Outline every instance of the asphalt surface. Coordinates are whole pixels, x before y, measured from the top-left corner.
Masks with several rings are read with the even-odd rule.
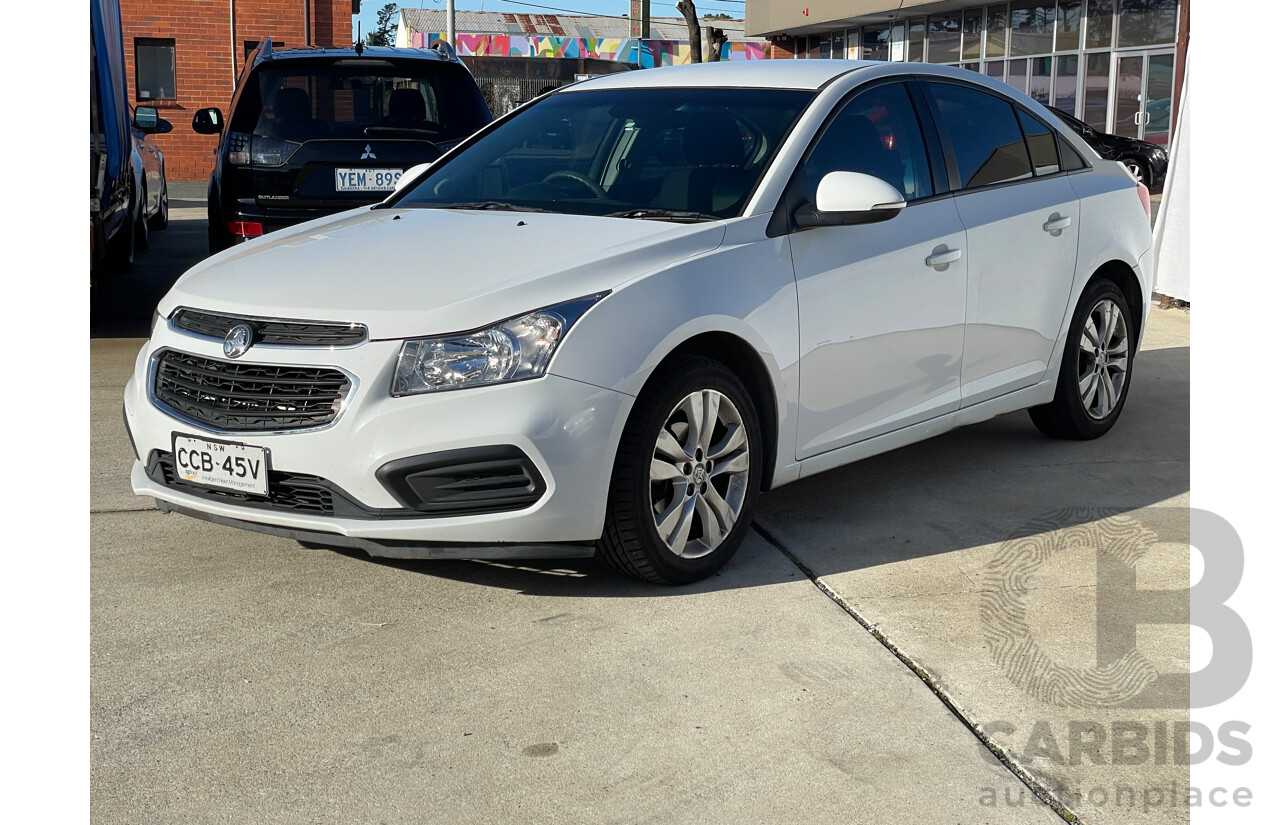
[[[1186,547],[1189,315],[1155,309],[1125,415],[1109,437],[1085,444],[1049,441],[1018,413],[806,480],[762,497],[757,529],[725,572],[690,588],[663,589],[622,580],[596,560],[511,564],[468,562],[388,563],[162,514],[128,489],[132,453],[120,419],[120,395],[159,296],[204,251],[204,204],[196,198],[176,202],[170,229],[155,234],[132,273],[95,288],[91,326],[91,806],[94,822],[694,822],[1018,823],[1063,821],[1031,791],[1049,791],[1085,822],[1186,822],[1186,807],[1143,804],[1142,787],[1187,781],[1187,766],[1056,761],[1030,742],[1030,731],[1048,729],[1069,752],[1072,723],[1176,722],[1186,712],[1055,705],[991,655],[989,597],[1006,593],[999,564],[1007,539],[1032,521],[1039,539],[1117,524],[1155,536],[1137,572],[1140,588],[1178,587],[1188,581]],[[1043,650],[1067,666],[1093,667],[1099,630],[1114,622],[1090,561],[1075,548],[1048,560],[1027,587],[1015,587]],[[1187,628],[1139,634],[1138,653],[1162,671],[1188,668]],[[1103,782],[1138,787],[1137,805],[1091,804],[1070,795]]]

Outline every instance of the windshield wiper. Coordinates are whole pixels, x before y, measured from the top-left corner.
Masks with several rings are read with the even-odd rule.
[[[464,202],[441,204],[431,204],[427,205],[437,208],[469,210],[517,211],[526,212],[550,212],[551,210],[499,201],[475,201],[471,202]]]
[[[613,217],[658,220],[668,220],[676,222],[695,222],[711,220],[721,220],[720,216],[694,211],[676,210],[653,208],[640,208],[606,214],[605,217]]]
[[[419,135],[438,135],[440,130],[403,126],[378,126],[368,126],[364,128],[364,135],[369,136],[377,134],[396,134]]]

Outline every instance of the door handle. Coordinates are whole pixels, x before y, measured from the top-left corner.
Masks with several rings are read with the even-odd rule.
[[[1072,220],[1071,216],[1063,216],[1059,217],[1051,217],[1050,220],[1043,225],[1043,231],[1050,233],[1059,232],[1071,226]]]
[[[925,262],[926,266],[933,268],[945,266],[960,260],[962,256],[962,250],[958,249],[944,249],[926,258]]]

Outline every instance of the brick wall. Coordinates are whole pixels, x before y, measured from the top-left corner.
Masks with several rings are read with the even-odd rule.
[[[218,137],[195,134],[190,125],[195,110],[215,105],[226,113],[233,90],[233,79],[244,66],[244,42],[270,38],[289,47],[304,46],[304,0],[238,0],[235,4],[234,69],[231,24],[231,0],[120,0],[130,102],[156,105],[162,116],[174,125],[173,132],[154,138],[165,154],[167,179],[174,181],[205,181],[212,168]],[[135,67],[135,38],[174,39],[176,70],[176,98],[157,101],[137,101]],[[350,46],[352,37],[351,0],[311,0],[312,45],[324,46]]]

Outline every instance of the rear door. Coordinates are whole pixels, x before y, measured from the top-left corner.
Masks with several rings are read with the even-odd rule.
[[[922,84],[928,91],[946,151],[956,206],[966,231],[969,270],[964,351],[962,405],[969,406],[1034,384],[1043,379],[1064,318],[1075,272],[1079,224],[1079,201],[1059,161],[1053,130],[1011,100],[964,83],[931,80]]]
[[[964,228],[950,196],[938,193],[917,111],[905,83],[893,82],[858,91],[836,110],[798,171],[791,187],[803,187],[803,203],[812,202],[822,176],[833,171],[854,171],[882,178],[904,195],[908,205],[892,219],[874,224],[817,227],[792,233],[791,245],[798,290],[800,321],[800,396],[798,458],[803,459],[958,410],[964,333],[967,259]]]

